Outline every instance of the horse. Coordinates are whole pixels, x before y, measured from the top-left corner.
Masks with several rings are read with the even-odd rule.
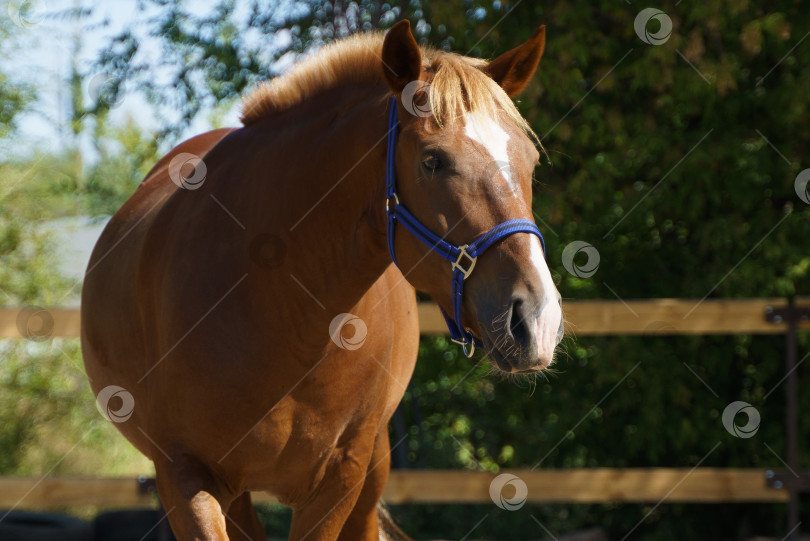
[[[510,98],[527,87],[545,47],[544,26],[523,44],[489,62],[417,45],[406,20],[381,33],[361,34],[327,45],[283,75],[254,88],[243,100],[242,127],[214,130],[184,141],[157,162],[139,187],[110,220],[92,252],[82,293],[81,340],[86,371],[100,405],[130,442],[154,462],[157,492],[178,539],[265,539],[249,492],[267,491],[292,510],[289,540],[372,540],[384,535],[379,502],[390,470],[388,422],[402,397],[416,363],[419,334],[415,288],[428,294],[443,308],[452,337],[470,354],[483,348],[494,367],[508,373],[534,373],[549,367],[563,332],[561,302],[545,260],[544,244],[531,212],[533,173],[539,158],[536,138]]]

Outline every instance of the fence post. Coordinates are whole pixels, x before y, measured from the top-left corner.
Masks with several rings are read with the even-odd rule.
[[[798,414],[797,333],[798,321],[810,318],[810,307],[795,307],[794,299],[790,298],[786,307],[773,308],[768,306],[765,316],[766,320],[773,323],[787,323],[786,338],[786,407],[787,465],[792,473],[799,471]],[[788,532],[787,541],[799,540],[799,497],[801,491],[806,490],[805,479],[800,476],[799,482],[785,482],[783,486],[789,495],[787,524]]]

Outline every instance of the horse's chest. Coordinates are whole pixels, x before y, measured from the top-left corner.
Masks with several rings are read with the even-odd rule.
[[[310,375],[306,388],[299,393],[291,393],[257,426],[249,443],[262,458],[261,462],[251,464],[252,471],[249,477],[257,486],[250,488],[270,490],[285,502],[298,500],[320,483],[327,469],[344,460],[347,455],[366,454],[370,453],[380,426],[384,426],[381,396],[386,392],[385,380],[375,371],[368,374],[359,373],[353,385],[339,381],[326,370]]]

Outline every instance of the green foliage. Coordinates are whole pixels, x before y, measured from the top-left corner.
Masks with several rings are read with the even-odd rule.
[[[109,126],[104,122],[95,132],[96,147],[99,157],[94,163],[86,164],[80,151],[74,148],[67,148],[57,152],[35,151],[32,156],[0,164],[0,173],[5,181],[0,181],[0,190],[5,186],[6,194],[3,208],[0,213],[7,212],[13,215],[12,222],[24,222],[28,220],[44,220],[77,215],[99,216],[113,214],[132,193],[158,158],[157,140],[137,127],[133,120],[129,119],[121,126]]]
[[[100,159],[88,167],[77,149],[68,148],[55,152],[33,149],[29,156],[0,159],[0,304],[19,307],[59,305],[80,290],[79,285],[60,275],[55,264],[57,247],[51,229],[41,225],[60,217],[111,213],[121,205],[156,159],[156,142],[130,122],[121,127],[107,127],[101,115],[97,119],[96,141]],[[78,339],[0,340],[0,475],[57,475],[64,474],[113,475],[149,473],[153,465],[123,439],[113,425],[96,410],[94,398],[83,369]],[[33,88],[12,81],[11,75],[0,72],[0,145],[16,135],[16,122],[34,96]],[[7,19],[0,19],[0,49],[8,48],[12,27]],[[39,323],[17,319],[22,328],[37,327]],[[71,88],[80,91],[81,83],[74,80]]]
[[[810,290],[809,259],[810,207],[798,198],[792,182],[806,164],[808,94],[798,90],[809,85],[810,46],[793,48],[803,37],[810,14],[789,2],[770,4],[767,12],[754,5],[734,1],[661,8],[672,17],[675,29],[668,43],[655,47],[638,40],[632,26],[639,7],[614,2],[578,3],[520,3],[480,44],[477,28],[448,26],[457,50],[492,56],[525,39],[537,24],[547,24],[547,47],[536,81],[519,100],[519,106],[543,140],[551,163],[538,168],[535,211],[544,222],[551,270],[565,298],[750,297],[807,295]],[[409,459],[412,465],[482,469],[530,467],[654,466],[781,467],[785,455],[783,337],[659,337],[636,338],[569,337],[567,357],[559,359],[549,380],[521,386],[481,375],[482,368],[462,380],[472,365],[443,340],[423,341],[420,360],[403,407],[412,428]],[[725,539],[784,534],[784,506],[708,506],[664,504],[645,519],[649,506],[552,506],[495,514],[496,508],[400,509],[402,524],[422,524],[421,535],[463,536],[483,516],[490,515],[472,536],[515,540],[543,534],[531,514],[557,534],[579,528],[601,525],[612,538],[621,538],[644,518],[633,539]],[[754,439],[737,439],[726,433],[719,419],[724,407],[735,399],[749,401],[762,413],[763,424]],[[602,265],[591,279],[574,278],[560,263],[564,247],[575,239],[589,242],[599,250]],[[807,457],[810,420],[801,419],[801,454]],[[458,524],[452,531],[431,527],[441,515],[441,525]],[[800,412],[810,408],[810,400],[801,396]],[[804,336],[799,349],[805,352],[810,342]],[[487,22],[491,26],[501,15],[493,12]],[[802,373],[801,387],[810,384]]]
[[[792,185],[808,147],[808,95],[810,46],[798,46],[810,15],[794,2],[777,2],[766,9],[740,0],[659,6],[672,18],[674,30],[668,42],[655,47],[639,40],[633,22],[641,7],[621,2],[482,2],[453,0],[389,5],[412,20],[421,40],[475,56],[492,57],[526,39],[539,24],[547,24],[547,48],[537,77],[517,103],[542,139],[549,159],[536,173],[535,213],[543,222],[553,276],[565,298],[734,297],[792,296],[810,291],[808,243],[810,207],[797,198]],[[782,411],[783,339],[767,337],[651,337],[571,338],[548,380],[515,382],[489,373],[487,364],[470,362],[443,338],[423,340],[417,369],[402,406],[408,432],[406,460],[410,466],[498,470],[505,467],[696,466],[781,467],[785,440]],[[517,539],[542,535],[535,519],[557,533],[589,526],[602,526],[618,539],[634,528],[635,539],[736,538],[751,535],[783,535],[781,506],[705,506],[668,504],[655,508],[637,505],[555,506],[496,513],[494,507],[413,507],[394,510],[412,534]],[[187,120],[204,99],[232,99],[250,81],[272,75],[269,61],[340,35],[348,26],[338,3],[307,2],[297,17],[255,11],[248,26],[269,36],[287,27],[293,37],[289,46],[262,58],[234,28],[232,4],[224,1],[216,13],[193,17],[174,2],[163,11],[161,33],[166,51],[187,64],[179,83],[152,90],[155,101],[166,103],[179,93]],[[733,400],[748,400],[762,412],[763,424],[756,437],[745,440],[729,436],[719,421],[724,407]],[[602,263],[593,278],[571,276],[561,264],[563,248],[576,239],[597,247]],[[359,20],[375,27],[388,27],[394,20],[370,3],[361,2]],[[206,85],[193,89],[181,79],[201,71]],[[802,434],[808,434],[810,421],[802,420]],[[231,66],[230,57],[247,59]],[[468,531],[486,515],[478,530]]]
[[[116,475],[149,473],[152,469],[152,464],[122,438],[112,423],[103,418],[95,406],[95,400],[83,369],[79,344],[77,339],[51,339],[46,341],[24,340],[5,340],[0,342],[0,356],[4,360],[0,369],[0,441],[0,475],[32,476],[45,474],[54,475]]]
[[[16,127],[19,115],[26,110],[36,95],[31,85],[18,81],[13,74],[0,72],[0,139],[7,137],[13,132]],[[0,55],[4,56],[12,54],[16,48],[13,41],[14,33],[14,27],[9,19],[3,17],[0,21]],[[7,7],[3,4],[3,8]]]
[[[99,58],[98,67],[119,83],[126,82],[141,89],[153,103],[178,113],[178,117],[168,119],[161,132],[161,136],[175,139],[203,109],[238,98],[252,83],[278,75],[274,68],[275,62],[283,57],[289,59],[310,49],[357,31],[388,27],[404,15],[410,18],[418,35],[426,42],[431,27],[425,22],[426,12],[419,1],[397,0],[385,3],[369,0],[349,3],[311,0],[295,2],[284,0],[269,3],[250,0],[244,3],[250,8],[247,17],[239,17],[234,0],[219,0],[209,12],[200,11],[194,4],[178,0],[148,0],[142,5],[159,9],[158,15],[147,20],[150,31],[160,39],[163,61],[160,67],[171,74],[169,84],[158,83],[153,76],[156,66],[144,63],[137,54],[140,47],[139,39],[130,28],[117,36]],[[116,84],[113,92],[88,112],[102,115],[115,100],[122,85]]]
[[[97,130],[96,139],[106,143],[96,145],[102,159],[87,170],[80,186],[74,191],[66,190],[67,195],[72,193],[81,206],[81,211],[92,216],[113,214],[134,191],[158,159],[158,140],[142,131],[130,117],[122,126],[110,127],[105,123]]]
[[[16,125],[16,117],[27,105],[33,98],[33,93],[29,87],[23,85],[13,84],[9,79],[7,75],[0,73],[0,137],[6,137]]]
[[[753,297],[807,295],[810,290],[810,207],[797,197],[792,181],[807,166],[810,41],[803,41],[810,14],[800,3],[779,0],[764,7],[739,0],[659,5],[673,21],[672,37],[657,47],[640,41],[633,27],[640,6],[624,2],[488,2],[467,0],[358,2],[357,16],[347,14],[343,2],[281,2],[269,8],[252,1],[248,19],[238,19],[233,1],[219,2],[213,11],[201,14],[179,1],[151,0],[158,14],[149,25],[161,43],[165,66],[177,68],[167,85],[151,76],[156,67],[138,63],[139,40],[128,30],[115,39],[97,67],[144,90],[154,103],[174,108],[180,119],[168,119],[162,136],[171,140],[204,109],[216,105],[213,119],[254,81],[273,76],[273,61],[358,29],[390,26],[397,18],[409,17],[421,41],[475,56],[492,57],[526,39],[539,24],[547,24],[547,47],[537,77],[517,103],[543,141],[549,161],[537,170],[535,210],[547,241],[549,265],[564,298]],[[571,337],[548,379],[515,381],[491,374],[486,362],[469,361],[443,337],[422,340],[419,362],[401,409],[407,429],[406,466],[497,471],[503,468],[640,467],[780,467],[785,456],[783,338],[762,336],[662,337]],[[12,302],[50,303],[62,287],[47,258],[49,240],[28,226],[39,218],[77,213],[106,214],[117,208],[155,158],[157,143],[132,127],[106,128],[106,113],[122,86],[115,83],[93,108],[98,140],[117,140],[115,147],[99,145],[100,162],[87,168],[74,150],[0,165],[0,286]],[[757,535],[785,535],[783,505],[663,505],[551,505],[506,512],[491,506],[400,506],[392,512],[415,537],[526,539],[599,525],[617,540],[632,530],[632,539],[737,539]],[[53,422],[75,442],[91,415],[92,398],[59,363],[77,363],[76,343],[60,343],[65,355],[25,341],[4,349],[1,379],[0,421],[0,472],[41,472],[50,460],[25,451],[64,443],[38,429]],[[723,429],[719,415],[734,400],[750,401],[762,414],[762,427],[753,439],[734,438]],[[571,276],[561,264],[563,248],[576,239],[597,247],[602,263],[593,278]],[[28,89],[10,86],[0,74],[1,114],[9,127],[31,95]],[[91,425],[83,445],[94,437],[131,465],[134,454],[109,445],[112,427]],[[265,508],[262,519],[275,530],[283,529],[289,515]],[[802,456],[808,456],[809,417],[800,418]],[[800,411],[810,411],[810,397],[800,395]],[[810,384],[800,367],[801,386]],[[290,40],[272,45],[279,34]],[[810,346],[803,336],[800,352]]]
[[[476,366],[442,338],[423,339],[416,371],[402,405],[409,428],[408,459],[411,466],[496,471],[502,468],[644,467],[691,467],[695,465],[722,467],[783,467],[775,454],[785,457],[783,388],[776,387],[783,374],[783,337],[647,337],[631,338],[581,338],[567,343],[568,357],[557,361],[556,372],[546,379],[516,383],[500,376],[486,377],[487,366]],[[395,519],[421,537],[461,538],[483,516],[489,516],[473,534],[484,539],[524,539],[543,535],[532,515],[557,535],[577,529],[598,526],[607,529],[611,538],[622,538],[653,507],[636,505],[551,505],[525,507],[513,513],[490,506],[403,506],[392,509]],[[659,507],[633,534],[640,539],[726,538],[783,531],[783,506],[704,505],[666,505]],[[761,412],[763,423],[754,439],[737,439],[726,432],[719,418],[728,403],[735,400],[749,401]],[[800,411],[810,408],[810,400],[801,396]],[[801,420],[802,434],[810,431],[808,420]],[[801,451],[805,457],[810,450],[804,437]],[[392,442],[402,436],[392,432]],[[776,386],[774,395],[764,398]]]
[[[83,474],[117,474],[151,471],[150,463],[125,442],[110,423],[103,419],[94,406],[94,399],[83,370],[78,339],[52,339],[43,341],[31,340],[0,340],[0,475]],[[0,194],[4,195],[0,211],[0,293],[6,306],[46,306],[59,304],[77,286],[59,275],[54,266],[55,244],[47,230],[35,226],[41,219],[54,216],[54,210],[64,210],[65,198],[52,190],[54,185],[47,173],[61,161],[56,157],[43,155],[24,163],[0,164]]]

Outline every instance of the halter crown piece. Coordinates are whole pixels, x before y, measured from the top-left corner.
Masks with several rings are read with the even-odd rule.
[[[389,114],[389,127],[387,140],[386,192],[387,236],[389,252],[392,260],[398,266],[394,245],[396,224],[400,223],[433,251],[450,262],[453,274],[452,281],[452,318],[441,308],[442,314],[447,324],[452,341],[460,344],[467,357],[472,357],[476,347],[482,348],[482,344],[462,322],[462,309],[464,281],[470,276],[480,255],[496,242],[515,233],[528,233],[536,235],[540,240],[545,255],[545,243],[540,231],[533,221],[525,219],[516,219],[505,221],[479,236],[472,243],[457,246],[449,243],[431,231],[423,224],[400,202],[396,192],[395,152],[398,122],[396,97],[392,97]]]

